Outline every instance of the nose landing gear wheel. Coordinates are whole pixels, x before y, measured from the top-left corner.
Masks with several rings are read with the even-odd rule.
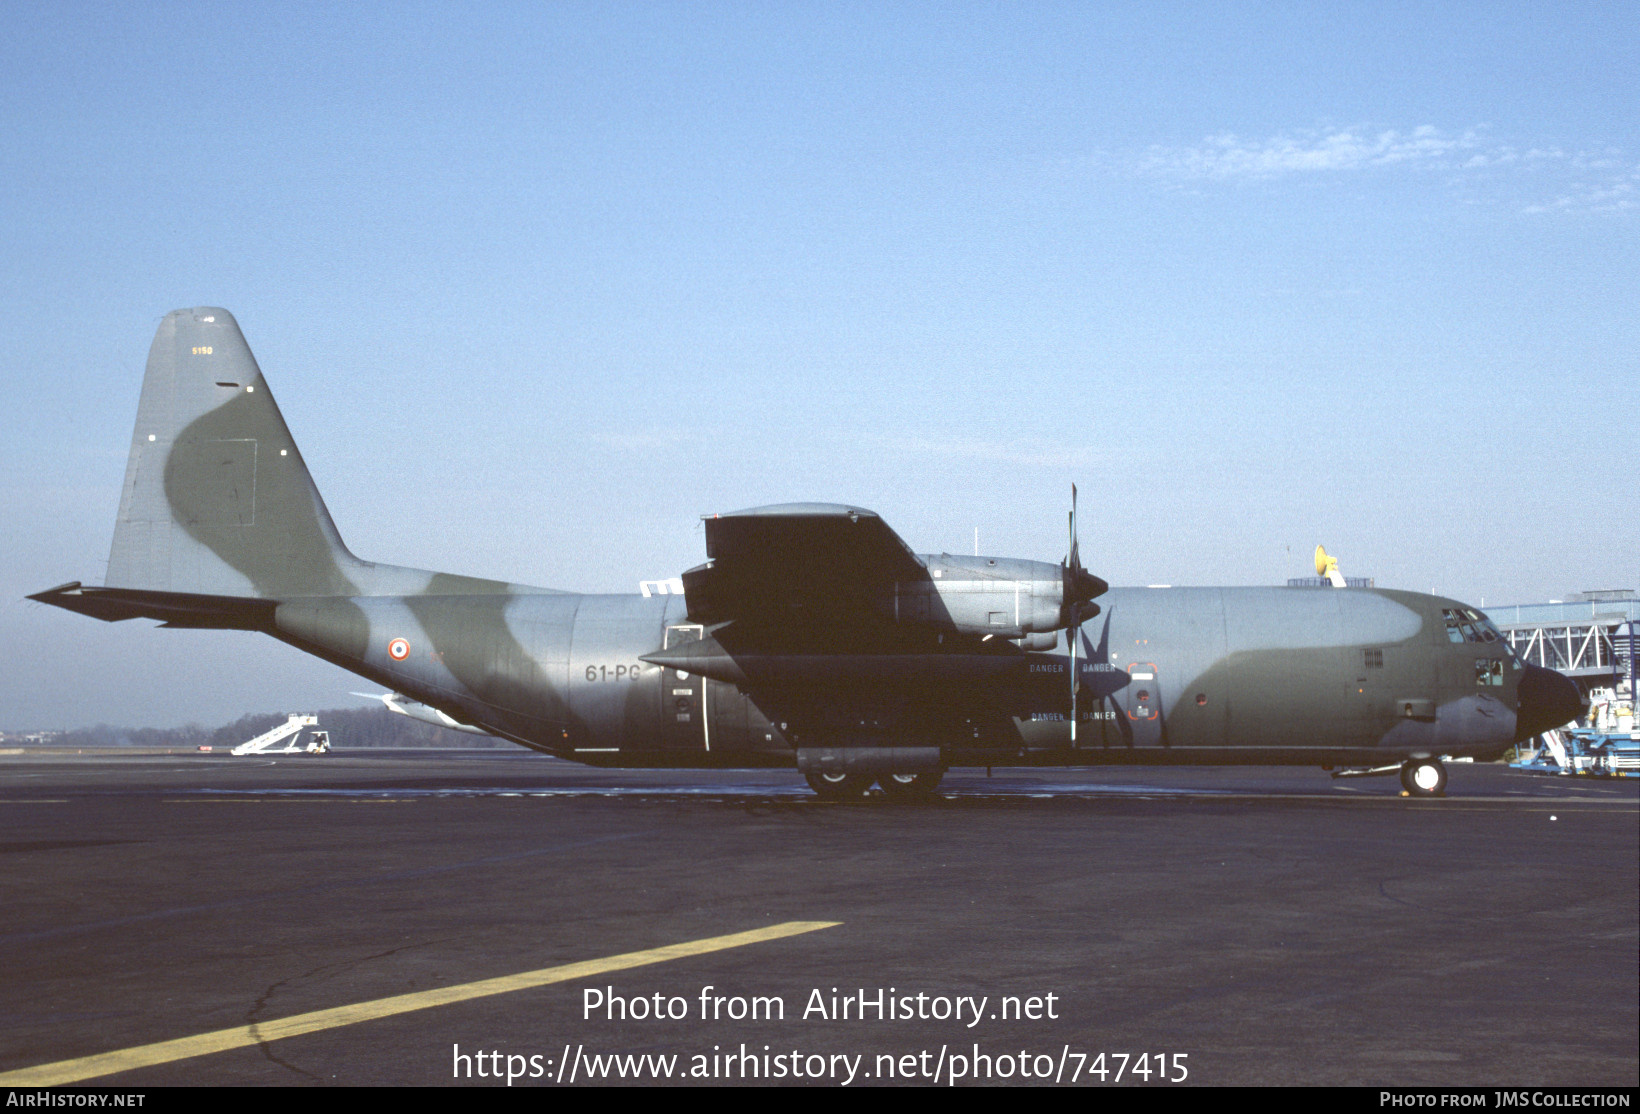
[[[1402,766],[1400,777],[1403,786],[1409,796],[1419,798],[1443,797],[1447,782],[1447,773],[1442,763],[1436,759],[1410,759]]]
[[[869,775],[842,772],[810,771],[804,774],[808,784],[822,799],[843,801],[863,799],[873,782],[873,778]]]
[[[894,801],[924,801],[934,797],[944,771],[934,770],[917,773],[901,773],[884,775],[877,780],[886,797]]]

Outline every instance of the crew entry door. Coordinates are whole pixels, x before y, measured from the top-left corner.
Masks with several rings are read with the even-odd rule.
[[[670,668],[663,668],[661,682],[661,728],[663,749],[674,751],[710,751],[709,725],[707,721],[706,677]],[[703,638],[703,627],[695,624],[666,627],[664,649],[672,649]]]
[[[1165,723],[1159,675],[1155,662],[1135,662],[1128,664],[1127,671],[1132,681],[1123,690],[1125,705],[1118,714],[1125,715],[1132,734],[1132,745],[1136,748],[1166,746]]]

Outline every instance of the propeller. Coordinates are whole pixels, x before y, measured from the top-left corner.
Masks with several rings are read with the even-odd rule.
[[[1108,590],[1108,583],[1090,573],[1081,565],[1076,524],[1077,487],[1072,483],[1072,504],[1069,514],[1069,547],[1067,557],[1061,564],[1062,578],[1062,604],[1070,655],[1071,719],[1071,739],[1073,746],[1077,740],[1079,671],[1078,660],[1078,637],[1082,623],[1098,614],[1101,609],[1090,601]]]
[[[1083,621],[1098,614],[1099,608],[1089,602],[1106,592],[1109,586],[1104,580],[1087,572],[1080,562],[1076,523],[1077,488],[1072,484],[1072,506],[1069,513],[1069,548],[1067,558],[1061,564],[1063,618],[1067,626],[1078,627]]]
[[[1075,674],[1080,686],[1115,720],[1126,745],[1131,748],[1133,744],[1132,727],[1114,699],[1114,694],[1131,683],[1131,676],[1125,671],[1110,666],[1108,649],[1109,619],[1108,614],[1097,649],[1093,647],[1085,632],[1078,629],[1072,646],[1073,660],[1078,640],[1087,657],[1087,665],[1092,667],[1092,677],[1083,684],[1080,673]],[[1073,689],[1073,716],[1075,716],[1076,693]]]

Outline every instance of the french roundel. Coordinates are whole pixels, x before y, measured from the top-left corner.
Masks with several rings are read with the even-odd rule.
[[[403,638],[396,638],[390,642],[388,649],[391,658],[396,661],[403,661],[409,656],[410,646],[407,640]]]

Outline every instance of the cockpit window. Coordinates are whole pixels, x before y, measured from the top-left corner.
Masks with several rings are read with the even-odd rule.
[[[1453,643],[1488,643],[1504,641],[1501,634],[1488,618],[1472,609],[1442,609],[1448,640]]]
[[[1461,643],[1465,641],[1462,625],[1462,620],[1458,612],[1453,609],[1443,609],[1443,617],[1445,621],[1446,631],[1449,642],[1456,643]]]

